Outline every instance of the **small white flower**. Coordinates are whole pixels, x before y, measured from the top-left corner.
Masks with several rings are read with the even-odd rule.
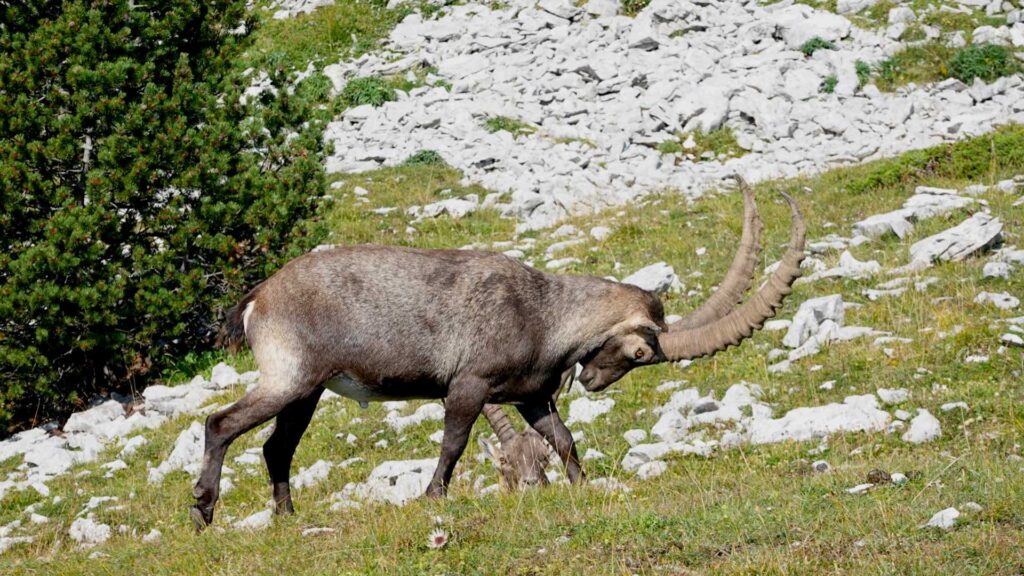
[[[440,549],[446,545],[449,537],[447,532],[441,528],[436,528],[429,533],[428,542],[428,547],[432,549]]]

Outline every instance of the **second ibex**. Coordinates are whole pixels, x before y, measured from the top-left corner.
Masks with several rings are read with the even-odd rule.
[[[793,218],[791,241],[780,266],[748,301],[737,306],[753,278],[760,224],[752,193],[745,185],[745,215],[743,240],[723,286],[695,313],[670,326],[665,323],[663,307],[656,295],[631,285],[594,277],[547,274],[499,254],[472,251],[426,250],[372,245],[334,248],[298,257],[246,295],[228,314],[220,338],[231,349],[249,343],[261,372],[261,382],[236,403],[207,417],[205,452],[191,516],[199,530],[212,522],[225,450],[239,435],[276,416],[275,429],[263,447],[277,512],[293,511],[288,480],[292,457],[325,387],[361,402],[419,398],[445,398],[444,432],[439,462],[425,494],[442,497],[484,404],[513,404],[529,424],[554,448],[574,484],[583,478],[572,436],[558,415],[552,397],[567,369],[582,364],[579,381],[589,392],[602,390],[636,367],[708,356],[741,342],[772,317],[800,273],[805,230],[798,208],[787,196]]]

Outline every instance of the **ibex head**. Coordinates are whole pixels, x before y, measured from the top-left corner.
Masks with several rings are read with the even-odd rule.
[[[548,445],[539,434],[531,429],[515,434],[502,441],[500,447],[482,436],[478,438],[481,447],[494,463],[501,475],[504,486],[510,490],[522,490],[533,486],[549,484],[545,471],[550,455],[550,450]]]
[[[653,294],[631,286],[622,285],[620,289],[630,291],[620,300],[634,307],[619,326],[578,360],[583,369],[578,378],[587,391],[600,391],[621,378],[633,368],[668,361],[672,362],[709,356],[738,344],[762,326],[765,320],[771,317],[791,290],[792,283],[800,274],[800,263],[804,256],[803,250],[805,227],[796,204],[785,195],[793,214],[793,224],[790,244],[781,264],[760,290],[743,305],[736,307],[753,278],[761,226],[752,190],[743,182],[746,224],[740,247],[721,289],[709,298],[702,307],[682,321],[666,326],[661,302]]]

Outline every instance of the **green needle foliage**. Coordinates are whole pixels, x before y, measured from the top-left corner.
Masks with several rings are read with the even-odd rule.
[[[813,55],[817,50],[821,49],[834,50],[835,46],[833,43],[820,37],[815,36],[804,43],[800,48],[800,50],[805,56],[809,57]]]
[[[190,351],[209,348],[218,312],[282,263],[316,243],[321,231],[310,218],[324,192],[322,126],[301,89],[290,97],[277,76],[278,92],[239,102],[247,81],[231,75],[232,65],[246,45],[246,35],[230,32],[247,18],[244,0],[131,4],[127,1],[42,0],[0,6],[0,165],[0,427],[20,414],[49,415],[71,406],[93,392],[143,379]]]

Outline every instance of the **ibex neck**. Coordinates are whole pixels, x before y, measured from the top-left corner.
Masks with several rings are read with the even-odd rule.
[[[610,330],[623,321],[627,307],[622,289],[617,283],[600,278],[583,276],[553,276],[555,288],[550,298],[557,300],[559,305],[550,309],[560,311],[548,318],[549,348],[560,356],[574,356],[578,352],[588,350],[600,345]]]

